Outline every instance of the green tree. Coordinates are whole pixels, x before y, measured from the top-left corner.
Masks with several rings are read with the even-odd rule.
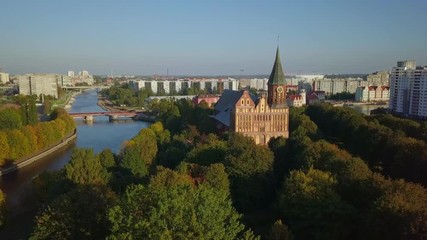
[[[152,129],[148,128],[144,128],[133,138],[132,139],[129,144],[132,145],[136,145],[138,150],[140,151],[140,158],[144,163],[147,167],[150,167],[155,159],[158,149],[157,142],[157,138],[155,133]]]
[[[114,153],[110,150],[112,149],[107,148],[103,150],[97,155],[97,156],[100,161],[101,165],[105,168],[108,169],[115,166],[115,158]]]
[[[65,167],[65,173],[67,178],[71,181],[76,184],[107,184],[111,175],[107,171],[102,165],[99,159],[95,155],[92,149],[77,148],[73,150],[70,161]]]
[[[112,225],[110,239],[235,239],[239,233],[243,231],[244,227],[238,220],[240,217],[233,208],[226,192],[213,189],[209,187],[200,186],[196,188],[186,185],[177,184],[172,186],[160,188],[146,187],[139,185],[129,188],[119,204],[109,210],[108,215]]]
[[[148,175],[148,168],[147,166],[141,157],[141,151],[139,146],[137,145],[128,145],[123,151],[122,149],[121,158],[122,158],[120,164],[121,167],[129,171],[131,175],[137,178],[140,178],[145,176]]]
[[[85,185],[86,186],[78,186],[73,190],[57,198],[48,206],[39,213],[36,218],[36,225],[30,239],[34,240],[37,239],[104,239],[108,235],[110,226],[106,214],[107,210],[110,206],[115,204],[116,199],[115,195],[112,191],[105,187]]]
[[[224,165],[230,178],[232,195],[235,205],[239,210],[248,211],[256,209],[260,207],[268,205],[268,203],[273,197],[274,188],[273,169],[273,154],[267,147],[258,145],[250,138],[239,134],[231,134],[227,142],[227,149],[224,162]]]
[[[206,143],[200,144],[195,147],[187,154],[186,161],[203,165],[207,166],[213,163],[223,162],[224,161],[227,148],[227,143],[218,139],[215,135],[211,134],[210,137]]]
[[[0,111],[0,130],[13,129],[17,129],[21,127],[22,127],[22,120],[20,115],[15,109],[9,108],[7,108]]]
[[[293,238],[293,237],[287,225],[282,223],[282,221],[281,220],[277,220],[272,226],[266,237],[267,240],[292,240]]]
[[[37,123],[38,123],[38,114],[36,104],[36,98],[38,98],[34,95],[30,96],[28,96],[28,115],[27,113],[28,120],[28,124],[33,125]]]
[[[306,173],[302,171],[292,171],[289,177],[285,180],[283,188],[279,196],[279,207],[282,215],[288,219],[292,230],[298,238],[305,239],[345,239],[351,237],[351,232],[347,226],[351,226],[354,210],[352,206],[340,200],[340,197],[335,190],[337,183],[336,179],[328,172],[324,172],[310,168]]]
[[[70,180],[66,178],[65,169],[61,169],[60,171],[54,171],[50,172],[46,171],[38,175],[34,178],[32,182],[34,189],[35,196],[40,206],[46,204],[50,203],[59,196],[68,192],[72,189],[73,185]]]

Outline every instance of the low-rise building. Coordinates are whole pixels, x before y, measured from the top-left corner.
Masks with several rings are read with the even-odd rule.
[[[288,95],[287,98],[287,103],[289,107],[301,107],[305,105],[306,105],[306,93],[304,89],[303,88],[299,94]]]
[[[216,103],[219,100],[220,96],[216,94],[200,94],[193,98],[193,102],[196,104],[200,104],[203,100],[204,101],[208,104],[209,107],[213,107]]]
[[[387,86],[368,86],[366,87],[358,87],[355,94],[355,100],[361,102],[367,102],[384,101],[388,101],[389,99],[389,87]]]
[[[306,104],[311,105],[309,104],[313,104],[324,101],[325,99],[325,92],[323,91],[313,91],[309,93],[306,98]]]

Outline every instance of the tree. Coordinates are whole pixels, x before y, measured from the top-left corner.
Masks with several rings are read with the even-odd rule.
[[[0,132],[0,166],[2,166],[5,162],[5,160],[9,157],[10,151],[9,143],[7,138],[7,134],[5,132],[1,131]]]
[[[282,221],[281,220],[277,220],[272,226],[266,237],[267,240],[292,240],[293,238],[293,237],[287,225],[282,223]]]
[[[110,150],[112,149],[107,148],[103,150],[97,155],[97,156],[100,161],[101,165],[105,168],[108,169],[115,166],[115,158],[114,153]]]
[[[190,148],[189,144],[190,145],[183,134],[179,134],[181,135],[174,135],[169,143],[164,144],[160,146],[160,150],[157,155],[157,160],[158,164],[167,167],[171,169],[173,169],[177,166],[185,159]]]
[[[207,166],[213,163],[218,163],[224,161],[227,148],[227,143],[218,139],[215,135],[211,135],[207,143],[200,144],[195,147],[187,154],[186,161],[203,165]]]
[[[9,155],[10,159],[18,159],[30,153],[30,146],[28,140],[22,132],[22,131],[15,129],[7,131],[7,136],[9,147]]]
[[[73,185],[70,180],[66,178],[65,169],[61,169],[60,171],[54,171],[50,172],[46,171],[36,176],[32,181],[34,189],[35,196],[40,206],[46,204],[50,203],[59,196],[68,192],[72,189]]]
[[[140,157],[140,158],[148,168],[152,165],[155,158],[158,150],[157,143],[157,138],[155,133],[152,129],[148,128],[143,128],[133,139],[132,137],[131,145],[135,145],[136,147],[135,149],[139,151]]]
[[[239,233],[243,231],[244,227],[238,220],[240,216],[233,208],[226,192],[213,189],[202,185],[196,188],[188,185],[177,184],[158,188],[158,185],[145,187],[141,185],[134,186],[128,189],[118,205],[110,209],[108,215],[112,225],[111,234],[108,239],[235,239]]]
[[[27,97],[28,101],[28,111],[27,115],[28,119],[28,124],[33,125],[37,123],[38,123],[38,116],[36,104],[36,95],[32,95]]]
[[[36,133],[32,125],[27,125],[23,127],[22,126],[21,131],[24,135],[28,141],[29,145],[29,152],[35,152],[40,149],[37,148],[37,145],[38,146]]]
[[[6,199],[4,194],[0,189],[0,227],[5,223],[5,219],[6,205]]]
[[[0,130],[13,129],[17,129],[21,127],[22,127],[22,122],[20,114],[14,109],[8,108],[7,108],[0,111]]]
[[[70,161],[65,167],[65,173],[67,178],[74,183],[83,185],[88,184],[107,184],[109,180],[110,176],[106,169],[102,166],[100,161],[95,155],[92,149],[77,148],[73,150]]]
[[[292,171],[289,177],[285,180],[283,188],[279,196],[279,208],[283,217],[287,218],[292,230],[298,238],[305,239],[345,239],[351,237],[351,231],[347,226],[351,226],[354,210],[351,205],[341,201],[339,196],[335,190],[337,183],[336,179],[329,173],[310,168],[307,172],[299,171]]]
[[[137,178],[141,178],[147,175],[148,175],[148,168],[145,162],[141,157],[141,151],[140,146],[133,144],[132,145],[128,145],[123,151],[122,149],[121,158],[122,158],[120,164],[121,167],[127,170],[131,173],[131,175]]]
[[[365,227],[362,231],[366,233],[364,235],[365,239],[424,239],[427,234],[427,193],[426,189],[417,184],[409,183],[402,180],[388,180],[378,174],[374,174],[369,185],[377,193],[373,199],[369,209],[369,215],[364,219]]]
[[[107,210],[111,205],[115,204],[116,198],[115,194],[106,187],[85,185],[86,186],[78,186],[73,190],[55,199],[51,204],[41,211],[36,218],[36,225],[30,239],[34,240],[39,239],[105,239],[109,232],[109,224],[106,215]]]
[[[224,162],[224,165],[230,178],[232,195],[235,206],[240,210],[244,211],[248,211],[256,209],[262,206],[266,206],[268,201],[273,198],[273,188],[274,184],[273,173],[273,154],[267,147],[258,145],[250,138],[239,134],[231,134],[227,142],[227,149]]]

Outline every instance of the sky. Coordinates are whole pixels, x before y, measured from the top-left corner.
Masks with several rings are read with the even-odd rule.
[[[3,70],[12,74],[33,73],[65,73],[69,70],[77,71],[88,70],[91,74],[136,75],[168,74],[173,75],[236,75],[269,74],[274,61],[276,47],[280,46],[280,54],[284,70],[288,74],[323,74],[368,73],[381,70],[389,70],[400,60],[416,60],[418,65],[427,65],[427,1],[423,0],[259,0],[173,0],[169,1],[159,0],[146,1],[140,0],[25,0],[2,0],[0,4],[0,65]]]

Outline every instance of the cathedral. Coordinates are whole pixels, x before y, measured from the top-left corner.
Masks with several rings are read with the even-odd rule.
[[[280,59],[279,48],[277,48],[275,61],[267,84],[268,86],[267,96],[264,94],[258,97],[245,90],[237,91],[225,90],[215,106],[215,113],[214,118],[217,122],[217,127],[235,132],[239,132],[246,136],[253,138],[256,144],[266,145],[271,138],[282,136],[288,139],[289,133],[288,127],[289,119],[289,109],[286,103],[286,83]]]

